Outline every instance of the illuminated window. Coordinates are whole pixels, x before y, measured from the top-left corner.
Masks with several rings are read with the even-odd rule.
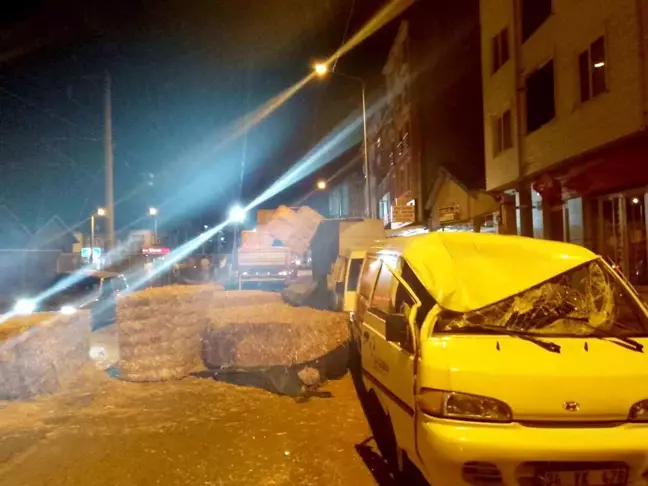
[[[587,101],[607,91],[606,71],[605,39],[602,35],[590,45],[588,49],[579,55],[580,96],[581,102]]]

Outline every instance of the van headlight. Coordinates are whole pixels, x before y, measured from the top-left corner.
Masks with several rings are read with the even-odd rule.
[[[13,310],[15,314],[20,315],[28,315],[33,313],[36,309],[36,302],[31,299],[19,299],[16,303]]]
[[[460,420],[506,423],[512,421],[512,412],[508,405],[498,400],[492,398],[469,394],[428,389],[424,389],[420,394],[417,401],[420,408],[423,413],[436,417]]]
[[[643,400],[634,404],[630,409],[628,420],[635,422],[648,422],[648,400]]]

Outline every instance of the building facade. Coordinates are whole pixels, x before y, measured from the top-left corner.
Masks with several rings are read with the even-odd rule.
[[[356,164],[355,170],[343,175],[337,182],[329,183],[328,196],[328,202],[329,206],[328,217],[333,218],[363,218],[365,215],[365,199],[364,194],[365,188],[363,171],[358,169]]]
[[[462,209],[453,213],[467,221],[450,220],[448,215],[442,225],[472,222],[476,208],[490,205],[471,205],[470,212],[465,205],[485,186],[482,99],[479,0],[452,1],[441,0],[436,2],[417,2],[408,9],[400,25],[383,71],[386,89],[384,108],[378,121],[373,122],[375,136],[372,140],[375,165],[382,166],[385,176],[378,185],[381,212],[394,228],[414,221],[436,229],[439,221],[438,212],[447,203]],[[452,194],[457,194],[456,202],[448,201]],[[489,196],[480,193],[480,199]]]
[[[419,159],[414,159],[411,148],[412,104],[411,90],[412,82],[410,47],[409,21],[405,20],[400,25],[383,70],[386,90],[385,107],[382,118],[382,136],[376,140],[382,152],[380,158],[385,173],[382,189],[378,196],[381,208],[386,208],[389,203],[389,217],[390,227],[396,227],[422,220]]]
[[[585,245],[619,265],[635,284],[648,284],[648,259],[646,205],[648,201],[648,138],[645,130],[648,119],[647,89],[648,5],[641,0],[480,0],[486,174],[487,189],[501,193],[501,219],[503,232],[572,242]]]

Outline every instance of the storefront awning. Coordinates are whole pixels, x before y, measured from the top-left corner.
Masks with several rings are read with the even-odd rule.
[[[630,142],[626,142],[621,146],[607,150],[596,158],[576,166],[560,174],[554,176],[561,182],[564,196],[568,197],[605,194],[632,188],[648,185],[648,137],[643,137]]]

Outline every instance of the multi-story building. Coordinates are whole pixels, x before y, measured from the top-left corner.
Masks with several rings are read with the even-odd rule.
[[[487,189],[502,193],[501,215],[505,232],[580,243],[606,256],[622,268],[634,283],[648,284],[647,207],[648,201],[648,137],[646,133],[648,118],[648,5],[642,0],[481,0],[482,77],[483,81],[486,172]]]
[[[365,199],[364,195],[365,187],[365,180],[362,169],[356,163],[348,173],[342,174],[339,180],[329,184],[328,195],[329,212],[328,216],[332,218],[363,218],[365,215]]]
[[[377,217],[383,221],[387,227],[391,222],[392,186],[391,182],[393,161],[391,131],[388,121],[390,117],[389,107],[382,97],[368,122],[368,154],[370,166],[372,204],[375,204]]]
[[[385,107],[382,113],[381,136],[376,139],[380,152],[380,160],[384,175],[378,196],[382,213],[392,226],[396,226],[422,220],[421,206],[421,193],[418,160],[413,159],[411,148],[411,88],[409,22],[404,20],[400,25],[383,70],[386,88]],[[413,218],[398,218],[402,207],[414,207]],[[389,214],[384,213],[389,205]]]
[[[408,222],[402,215],[413,215],[405,209],[414,206],[413,216],[416,221],[436,229],[449,224],[468,223],[491,209],[492,199],[478,191],[485,189],[484,166],[480,43],[479,0],[440,0],[435,2],[417,2],[409,9],[400,25],[383,71],[386,87],[386,106],[379,123],[381,136],[374,138],[377,158],[387,169],[388,176],[379,187],[379,196],[382,200],[381,207],[390,206],[392,226]]]

